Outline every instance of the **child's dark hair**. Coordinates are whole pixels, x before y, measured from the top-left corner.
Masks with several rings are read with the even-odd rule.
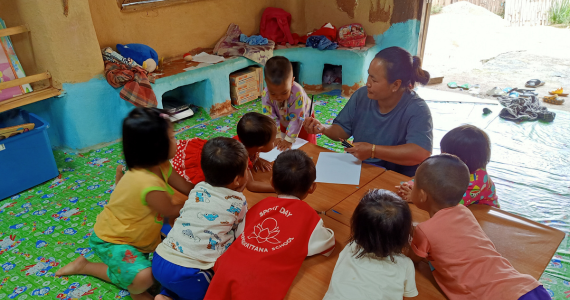
[[[127,167],[131,169],[136,167],[141,168],[148,168],[159,164],[168,160],[170,141],[168,129],[172,126],[165,112],[159,109],[153,108],[143,108],[137,107],[131,111],[123,121],[122,129],[123,141],[123,151]]]
[[[448,154],[441,154],[430,157],[423,162],[418,168],[415,179],[417,188],[421,189],[433,198],[440,208],[456,206],[461,201],[470,181],[470,174],[467,166],[461,159],[454,155]]]
[[[416,84],[418,82],[425,85],[429,82],[430,76],[429,72],[426,71],[421,68],[422,63],[420,58],[416,56],[412,56],[408,51],[400,47],[390,47],[382,50],[375,55],[375,59],[379,59],[383,61],[386,69],[386,75],[388,83],[392,83],[399,79],[402,81],[401,86],[407,88],[411,86],[413,88]]]
[[[456,155],[468,166],[470,174],[481,168],[485,168],[490,161],[491,151],[490,140],[488,136],[484,131],[473,125],[463,125],[453,129],[446,134],[445,134],[440,143],[441,152]]]
[[[412,220],[410,208],[407,203],[396,194],[390,191],[379,189],[372,189],[363,197],[353,213],[351,220],[351,233],[350,242],[355,242],[357,252],[353,254],[358,258],[360,258],[368,254],[372,254],[379,258],[390,257],[391,261],[394,262],[394,255],[402,253],[409,245],[409,241],[412,230]]]
[[[273,167],[272,179],[274,188],[278,194],[292,195],[297,197],[301,197],[308,192],[316,178],[316,170],[315,165],[311,158],[306,153],[301,150],[296,149],[282,152],[275,161]]]
[[[248,164],[248,154],[243,144],[236,140],[231,138],[221,137],[210,139],[204,146],[201,153],[201,165],[205,178],[206,182],[213,186],[222,187],[232,183],[236,176],[244,175]]]
[[[270,117],[257,112],[251,112],[244,114],[237,124],[237,136],[246,148],[259,147],[264,146],[269,143],[276,134],[276,130],[277,130],[275,122]]]
[[[265,79],[274,85],[278,85],[283,84],[284,80],[288,79],[290,74],[292,74],[293,70],[291,62],[285,57],[281,56],[274,56],[266,62],[265,69]]]

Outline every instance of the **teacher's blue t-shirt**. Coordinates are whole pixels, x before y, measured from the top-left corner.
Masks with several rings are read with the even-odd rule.
[[[413,143],[431,152],[433,146],[432,119],[429,107],[414,91],[404,93],[399,102],[393,110],[385,114],[380,113],[377,101],[368,98],[366,86],[356,91],[332,123],[342,127],[347,134],[354,137],[354,142],[365,142],[378,145],[394,146]],[[405,166],[377,159],[369,159],[365,161],[408,176],[414,176],[418,166]]]

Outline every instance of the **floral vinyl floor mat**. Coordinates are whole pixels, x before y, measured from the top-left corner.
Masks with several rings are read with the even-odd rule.
[[[81,255],[93,261],[99,261],[89,247],[88,241],[97,215],[108,201],[114,188],[115,167],[124,163],[121,143],[117,143],[84,153],[53,151],[60,173],[59,177],[9,198],[0,201],[0,299],[113,299],[130,298],[129,293],[101,280],[86,276],[53,277],[56,270]],[[501,107],[466,103],[428,102],[434,121],[434,153],[439,153],[439,141],[448,130],[465,123],[470,123],[486,130],[491,139],[493,155],[488,170],[496,185],[502,209],[559,229],[566,233],[566,237],[540,280],[554,300],[570,298],[570,242],[568,238],[570,227],[570,113],[557,112],[556,120],[550,124],[535,122],[517,124],[505,121],[497,117]],[[189,139],[195,137],[207,139],[219,136],[234,137],[236,123],[245,112],[262,110],[259,100],[241,106],[234,114],[212,120],[202,109],[191,118],[175,124],[178,139]],[[315,96],[315,114],[322,122],[330,125],[348,99],[339,96],[339,90],[329,93]],[[341,145],[324,137],[318,137],[318,144],[331,150],[344,151]],[[486,116],[481,115],[483,107],[488,107],[494,112]]]

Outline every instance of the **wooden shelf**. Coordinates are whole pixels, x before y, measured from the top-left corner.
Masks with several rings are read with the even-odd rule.
[[[0,112],[6,111],[15,108],[36,102],[47,99],[52,97],[61,95],[61,90],[54,87],[49,87],[44,89],[43,89],[24,94],[13,98],[2,101],[0,101]]]
[[[24,77],[0,83],[0,91],[6,89],[43,80],[49,80],[49,87],[20,95],[12,98],[0,101],[0,112],[6,111],[15,108],[50,98],[56,96],[61,95],[61,90],[54,87],[51,74],[47,71],[46,72],[34,75]],[[9,36],[29,32],[29,29],[27,25],[22,25],[20,26],[12,27],[4,29],[0,29],[0,37]]]
[[[48,72],[43,73],[24,77],[13,80],[0,83],[0,90],[1,90],[30,83],[48,79],[50,82],[50,87],[28,93],[23,94],[6,100],[0,101],[0,112],[6,111],[15,108],[36,102],[56,96],[60,95],[62,91],[52,86],[51,74]]]

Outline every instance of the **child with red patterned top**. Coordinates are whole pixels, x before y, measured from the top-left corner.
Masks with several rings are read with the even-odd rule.
[[[317,254],[330,255],[335,246],[334,233],[323,225],[323,221],[318,215],[315,210],[302,200],[315,190],[316,169],[313,161],[302,150],[289,150],[280,154],[275,161],[273,168],[272,184],[277,192],[277,196],[264,199],[249,209],[246,215],[244,231],[221,257],[216,262],[213,269],[215,274],[208,289],[205,299],[219,299],[250,300],[261,299],[266,300],[281,299],[285,297],[305,258]]]
[[[495,189],[495,185],[486,171],[486,167],[490,160],[491,151],[489,137],[484,131],[473,125],[464,125],[453,129],[446,134],[442,139],[440,143],[441,152],[454,155],[458,157],[468,166],[470,174],[470,183],[460,203],[466,206],[473,204],[480,204],[487,205],[499,208],[498,197]],[[397,186],[399,195],[405,200],[410,202],[410,195],[414,182],[413,180]]]
[[[274,192],[273,186],[266,182],[254,181],[251,170],[257,171],[260,170],[264,172],[271,170],[271,164],[264,160],[259,158],[259,152],[268,152],[273,149],[276,135],[276,129],[274,121],[267,116],[256,112],[250,112],[243,115],[237,125],[237,136],[232,137],[244,144],[249,156],[248,168],[249,180],[246,187],[249,191],[256,192]],[[198,138],[194,138],[189,140],[178,141],[176,156],[172,159],[172,163],[175,170],[187,180],[195,185],[205,180],[204,174],[200,165],[202,149],[208,140]]]

